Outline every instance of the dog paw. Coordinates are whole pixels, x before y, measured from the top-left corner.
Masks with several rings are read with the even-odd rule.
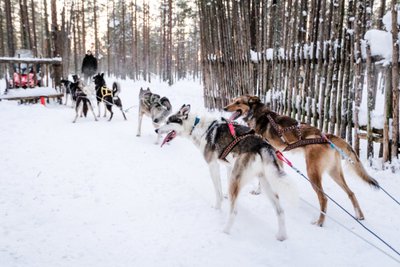
[[[230,234],[230,228],[229,227],[225,227],[223,230],[224,233],[228,235]]]
[[[256,190],[252,190],[251,189],[250,194],[255,195],[260,195],[261,191],[262,190],[257,189]]]
[[[276,238],[278,241],[283,241],[287,239],[287,235],[285,234],[278,234],[277,233]]]
[[[324,222],[320,220],[316,220],[318,221],[313,221],[312,224],[320,227],[323,227]]]

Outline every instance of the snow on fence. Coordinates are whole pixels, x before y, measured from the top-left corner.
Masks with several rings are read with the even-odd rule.
[[[324,132],[334,133],[347,140],[359,154],[360,139],[368,139],[368,157],[375,154],[373,142],[380,143],[379,155],[387,161],[399,155],[399,107],[398,102],[399,88],[398,65],[390,62],[398,62],[398,36],[397,32],[399,24],[398,7],[393,0],[388,12],[383,16],[386,9],[384,4],[372,6],[370,1],[303,1],[252,1],[250,5],[245,1],[208,2],[199,4],[202,53],[204,92],[206,107],[210,109],[219,109],[227,104],[231,98],[245,94],[259,95],[276,112],[288,115],[319,128]]]

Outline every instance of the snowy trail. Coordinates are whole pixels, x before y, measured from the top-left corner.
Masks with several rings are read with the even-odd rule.
[[[399,266],[397,263],[328,219],[324,228],[318,228],[310,223],[317,218],[318,212],[300,201],[295,205],[283,200],[287,220],[288,240],[279,243],[275,238],[277,223],[272,207],[264,195],[255,196],[248,193],[256,183],[248,187],[240,195],[237,218],[229,236],[222,232],[228,211],[228,203],[225,199],[221,212],[213,209],[214,193],[206,165],[197,149],[187,140],[177,138],[164,148],[154,145],[155,133],[148,118],[143,119],[142,137],[136,137],[137,117],[137,95],[140,87],[148,84],[121,80],[124,109],[134,105],[128,114],[128,121],[123,121],[121,114],[116,109],[113,121],[109,122],[102,118],[96,123],[90,115],[86,118],[79,118],[76,124],[71,123],[75,113],[72,108],[53,104],[44,107],[40,105],[19,105],[15,102],[0,101],[0,266],[231,266]],[[396,248],[400,250],[400,208],[381,192],[372,190],[357,178],[348,174],[345,178],[358,198],[366,218],[365,223]],[[165,84],[155,82],[150,86],[154,92],[170,97],[175,111],[185,102],[202,111],[201,85],[192,82],[180,83],[169,89]],[[361,228],[332,203],[328,201],[328,214],[391,254],[389,250]],[[381,184],[396,196],[400,195],[399,173],[367,169]],[[327,192],[353,214],[352,206],[344,192],[327,176],[323,185]],[[287,170],[299,190],[300,196],[317,207],[317,198],[309,185],[292,171]],[[304,161],[298,153],[285,155],[304,171]],[[223,188],[226,193],[226,179],[223,174]]]

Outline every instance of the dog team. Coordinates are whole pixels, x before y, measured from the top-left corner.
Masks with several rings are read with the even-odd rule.
[[[77,75],[73,75],[73,81],[65,79],[61,79],[60,83],[63,90],[65,94],[65,104],[67,104],[68,98],[71,98],[74,105],[76,114],[73,123],[75,123],[79,115],[86,117],[88,109],[90,109],[96,121],[98,121],[94,113],[92,105],[90,99],[90,95],[92,94],[92,90],[90,86],[85,86],[83,82]],[[98,74],[93,76],[95,96],[97,104],[98,110],[98,117],[100,117],[100,103],[104,104],[105,108],[104,113],[104,117],[106,117],[107,110],[110,114],[109,122],[113,118],[113,114],[112,108],[114,105],[120,109],[125,120],[126,120],[126,116],[122,106],[122,102],[118,95],[121,91],[120,86],[118,82],[114,82],[111,89],[107,87],[104,77],[104,73]]]
[[[278,230],[276,238],[281,241],[287,238],[284,215],[284,211],[280,203],[279,192],[289,189],[292,194],[296,194],[283,169],[283,164],[277,155],[277,151],[297,151],[302,152],[305,158],[307,175],[313,188],[317,195],[320,206],[320,215],[315,224],[320,226],[324,224],[327,206],[327,199],[322,186],[322,175],[326,173],[346,192],[353,206],[356,220],[364,220],[364,215],[356,197],[347,184],[343,173],[341,156],[339,152],[331,147],[331,142],[350,157],[351,161],[350,167],[364,182],[379,190],[379,183],[367,173],[353,149],[345,140],[332,134],[323,134],[318,128],[299,122],[288,116],[278,114],[269,109],[257,96],[245,95],[233,99],[228,105],[224,107],[224,111],[232,113],[230,119],[218,118],[209,115],[191,114],[191,105],[185,104],[172,116],[172,106],[168,98],[151,92],[149,88],[145,89],[141,88],[139,94],[138,124],[137,137],[141,136],[141,127],[143,115],[150,117],[157,135],[155,144],[158,144],[162,135],[166,135],[161,146],[171,141],[177,136],[183,136],[192,141],[195,146],[199,148],[208,166],[215,193],[215,208],[220,210],[223,199],[220,172],[220,164],[227,167],[228,197],[230,205],[229,216],[224,231],[229,233],[237,213],[237,202],[239,194],[246,184],[254,179],[258,179],[259,187],[266,195],[271,202],[276,212],[278,223]],[[114,82],[111,89],[107,88],[104,78],[104,74],[97,74],[93,78],[98,109],[100,117],[100,103],[104,104],[110,115],[109,121],[113,118],[112,105],[118,107],[127,120],[119,97],[120,87],[118,83]],[[74,81],[62,80],[61,82],[67,96],[71,96],[75,104],[75,122],[81,112],[85,117],[89,108],[96,121],[97,119],[88,96],[88,91],[78,77],[73,75]],[[242,119],[246,125],[234,122],[238,117]]]

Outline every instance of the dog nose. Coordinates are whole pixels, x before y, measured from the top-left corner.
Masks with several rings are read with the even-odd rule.
[[[228,111],[227,107],[224,107],[223,109],[224,111]]]
[[[159,129],[155,129],[155,132],[158,133]]]

